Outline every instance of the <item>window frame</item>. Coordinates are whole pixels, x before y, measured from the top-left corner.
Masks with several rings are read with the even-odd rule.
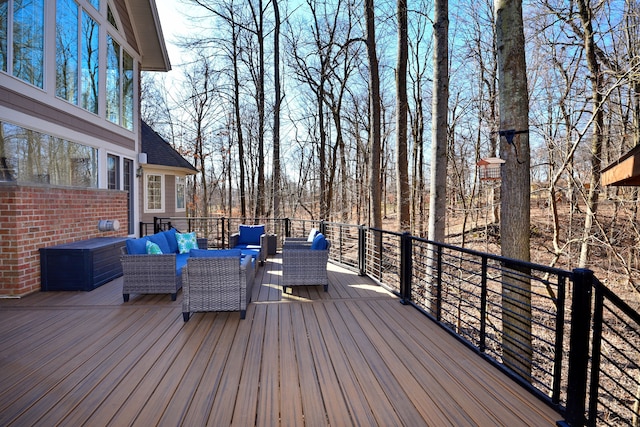
[[[144,213],[161,213],[165,212],[165,199],[164,195],[165,189],[165,175],[160,173],[152,172],[144,172]],[[152,177],[160,177],[160,189],[159,193],[160,203],[160,208],[149,208],[150,187],[150,183],[149,179]]]
[[[186,212],[186,176],[175,176],[175,208],[176,212]],[[182,207],[179,203],[180,199],[180,189],[182,193]]]

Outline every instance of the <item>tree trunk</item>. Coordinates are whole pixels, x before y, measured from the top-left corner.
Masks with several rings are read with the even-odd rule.
[[[238,59],[239,55],[238,42],[238,35],[236,31],[236,26],[232,25],[233,70],[234,86],[234,102],[235,124],[237,136],[238,148],[239,183],[240,201],[240,215],[243,221],[247,216],[245,175],[244,146],[240,105],[240,91],[239,68]]]
[[[447,178],[447,131],[449,86],[448,63],[448,0],[435,0],[434,37],[434,67],[432,107],[433,111],[432,120],[432,142],[431,165],[429,222],[428,236],[429,240],[440,242],[445,241]]]
[[[407,93],[407,77],[408,43],[407,0],[397,0],[397,7],[398,33],[398,46],[396,80],[397,103],[396,120],[396,157],[398,224],[398,231],[410,231],[410,198],[407,136],[407,110],[408,106]]]
[[[273,146],[273,214],[274,218],[281,218],[280,205],[280,108],[281,104],[280,71],[280,58],[279,54],[280,32],[280,20],[278,0],[272,0],[274,12],[274,101]]]
[[[381,157],[381,120],[380,87],[378,61],[376,51],[374,4],[373,0],[365,0],[364,4],[366,21],[366,43],[370,74],[369,83],[369,96],[370,132],[369,136],[370,150],[370,174],[369,178],[370,190],[371,223],[374,228],[382,228],[381,199],[380,163]]]
[[[500,151],[501,158],[506,162],[502,165],[501,214],[500,230],[502,256],[525,261],[530,261],[530,156],[528,126],[528,100],[524,37],[521,0],[495,0],[494,4],[496,29],[497,54],[499,81]],[[503,272],[502,283],[503,360],[506,365],[525,379],[530,381],[532,356],[531,335],[531,285],[528,272],[506,265]]]
[[[448,0],[436,0],[434,6],[434,29],[433,33],[434,49],[433,59],[434,65],[432,111],[432,130],[429,213],[428,239],[437,242],[445,242],[447,179],[447,145],[449,85],[448,64]],[[436,264],[437,260],[436,255],[428,257],[427,276],[432,279],[431,294],[427,296],[432,313],[436,312],[438,304],[436,290],[434,286],[437,268]],[[430,250],[434,255],[437,247],[431,246]]]
[[[598,207],[602,143],[602,134],[604,117],[601,105],[602,99],[601,90],[601,79],[598,61],[596,55],[594,37],[591,19],[592,15],[590,7],[584,0],[578,0],[579,13],[583,28],[584,41],[587,65],[590,72],[589,79],[591,83],[592,97],[592,113],[594,117],[592,128],[593,130],[591,146],[591,168],[590,185],[588,192],[585,220],[578,267],[583,268],[588,265],[589,250],[593,224]]]

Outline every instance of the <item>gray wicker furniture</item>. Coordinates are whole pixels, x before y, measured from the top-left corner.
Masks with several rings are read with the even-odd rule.
[[[241,257],[237,256],[215,257],[192,257],[188,259],[187,264],[183,271],[183,320],[187,322],[192,312],[221,311],[240,311],[240,318],[245,319],[247,306],[250,302],[254,279],[255,270],[250,256]]]
[[[328,282],[327,266],[329,255],[330,242],[327,240],[327,249],[323,250],[310,249],[309,245],[302,243],[298,245],[291,243],[284,246],[282,252],[282,272],[283,270],[282,284],[283,292],[286,292],[286,288],[292,288],[296,286],[322,285],[326,293],[328,289],[329,280]]]
[[[172,302],[177,299],[177,292],[182,286],[182,270],[190,254],[169,253],[157,254],[129,254],[124,246],[120,258],[122,266],[123,280],[123,302],[128,302],[131,294],[170,294]],[[197,238],[198,248],[207,248],[207,239]]]
[[[314,228],[310,230],[308,237],[285,237],[283,244],[283,248],[292,245],[296,245],[310,247],[312,244],[314,239],[318,232],[319,231]]]
[[[269,251],[268,244],[269,240],[265,232],[265,225],[249,225],[241,224],[237,233],[234,233],[229,236],[229,248],[233,249],[252,250],[259,250],[258,259],[262,266],[267,259]]]

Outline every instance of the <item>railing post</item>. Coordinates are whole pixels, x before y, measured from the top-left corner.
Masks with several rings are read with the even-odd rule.
[[[486,333],[487,311],[487,298],[488,296],[487,281],[488,261],[486,256],[482,256],[481,279],[481,289],[480,322],[480,326],[479,349],[481,353],[484,353],[486,349]]]
[[[412,264],[412,242],[411,235],[409,232],[405,232],[401,235],[400,244],[400,295],[401,297],[400,302],[404,305],[408,304],[411,299]]]
[[[288,218],[286,218],[284,219],[285,237],[291,237],[290,222],[292,221]]]
[[[358,260],[359,276],[365,276],[366,272],[366,231],[364,226],[360,225],[358,228]]]
[[[565,422],[557,424],[572,426],[582,426],[586,424],[585,412],[587,385],[587,371],[590,354],[589,350],[591,315],[591,304],[593,285],[593,271],[586,269],[574,269],[573,274],[573,286],[570,343],[566,407]]]
[[[319,232],[326,236],[326,225],[325,220],[321,220],[319,224]]]
[[[220,220],[221,224],[221,248],[226,248],[226,240],[225,219],[223,216]]]
[[[154,234],[159,232],[160,231],[159,218],[154,216]]]

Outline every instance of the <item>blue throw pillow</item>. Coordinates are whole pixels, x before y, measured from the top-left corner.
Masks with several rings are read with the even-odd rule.
[[[318,233],[315,237],[313,241],[310,249],[315,250],[326,250],[327,248],[327,242],[325,237],[322,233]]]
[[[195,258],[208,258],[231,257],[236,257],[240,258],[241,254],[241,250],[237,249],[223,249],[211,250],[195,249],[191,249],[188,256]]]
[[[178,246],[176,238],[176,233],[177,233],[176,229],[173,228],[171,229],[163,232],[167,241],[168,245],[169,245],[170,253],[178,253]]]
[[[245,244],[260,245],[260,238],[262,234],[265,234],[265,225],[239,225],[239,233],[238,244]]]
[[[171,253],[171,250],[168,242],[163,232],[148,236],[149,241],[158,245],[163,254],[166,254]]]
[[[137,255],[146,254],[146,242],[149,240],[145,237],[137,239],[127,239],[125,243],[128,254],[133,255]]]

